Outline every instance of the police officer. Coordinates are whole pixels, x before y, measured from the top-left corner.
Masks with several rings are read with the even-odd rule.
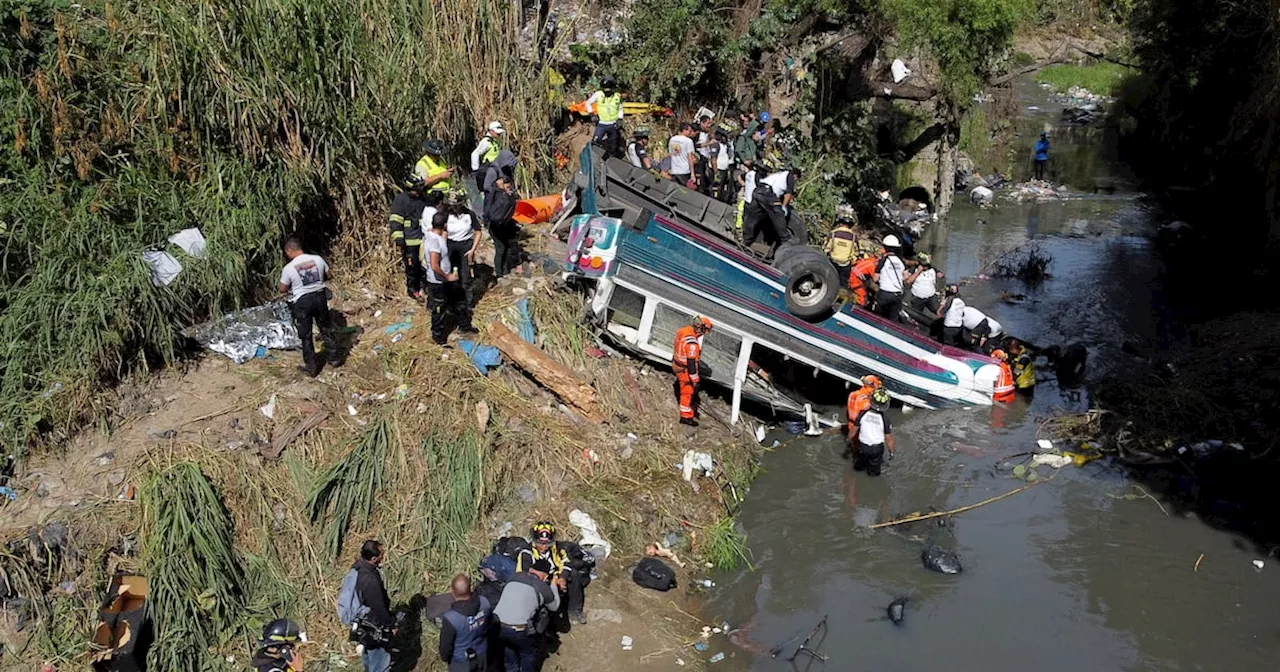
[[[590,570],[596,558],[573,541],[557,541],[555,525],[548,521],[541,521],[533,526],[531,548],[521,551],[517,558],[517,573],[532,568],[546,571],[554,585],[558,586],[564,597],[557,611],[580,624],[586,624],[584,611],[586,587],[591,583]]]
[[[446,156],[447,148],[443,140],[436,138],[425,141],[423,148],[424,154],[415,165],[414,172],[422,178],[427,202],[432,206],[438,205],[451,188],[451,179],[454,175],[454,170],[448,166]]]
[[[492,606],[487,598],[472,593],[471,578],[464,574],[457,574],[451,583],[452,605],[442,616],[439,643],[439,654],[442,662],[448,663],[448,672],[487,672],[488,645]]]
[[[296,623],[283,619],[278,619],[271,622],[264,627],[261,645],[257,652],[251,657],[250,664],[257,672],[300,672],[304,669],[301,657],[293,650],[300,641],[305,641],[305,637]]]
[[[627,152],[627,157],[629,161],[633,166],[650,171],[654,171],[654,165],[652,160],[647,151],[650,139],[650,131],[645,127],[639,127],[634,132],[632,142],[628,145]]]
[[[390,210],[389,223],[391,239],[399,247],[405,272],[407,292],[410,298],[419,299],[422,295],[424,277],[420,257],[420,248],[423,238],[421,226],[422,213],[428,204],[423,197],[424,183],[421,177],[412,172],[404,181],[404,189],[394,197]]]
[[[620,128],[624,112],[620,95],[616,89],[616,79],[607,75],[602,82],[601,90],[594,92],[586,102],[586,108],[597,120],[592,142],[603,146],[609,156],[619,156],[621,143]]]

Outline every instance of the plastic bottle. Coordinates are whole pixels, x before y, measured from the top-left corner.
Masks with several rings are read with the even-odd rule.
[[[719,652],[712,656],[709,660],[710,663],[716,663],[724,660],[725,656],[723,652]]]

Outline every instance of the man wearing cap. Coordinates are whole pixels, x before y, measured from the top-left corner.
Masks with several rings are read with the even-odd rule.
[[[876,313],[893,321],[900,321],[905,274],[905,264],[898,255],[901,245],[897,237],[891,234],[883,239],[882,244],[885,249],[885,254],[878,262],[872,277],[879,287],[876,297]]]
[[[543,637],[549,624],[545,614],[560,609],[560,592],[548,584],[549,574],[541,569],[526,567],[514,575],[504,586],[493,614],[499,628],[499,636],[504,649],[505,672],[537,672]]]
[[[880,476],[886,447],[891,461],[895,454],[895,443],[887,412],[890,402],[888,392],[881,387],[872,393],[870,407],[860,412],[853,423],[857,427],[856,435],[851,431],[850,440],[857,442],[853,467],[855,471],[864,471],[869,476]]]
[[[697,389],[700,384],[701,363],[700,359],[703,336],[711,330],[712,324],[708,318],[695,316],[691,323],[678,329],[675,336],[672,363],[677,382],[680,423],[688,426],[697,427],[698,423],[695,419]]]
[[[633,137],[633,141],[628,145],[627,152],[627,157],[629,161],[633,166],[650,171],[654,171],[654,166],[652,160],[649,156],[647,150],[650,139],[650,131],[645,127],[640,127],[635,130]]]
[[[604,147],[609,156],[618,156],[621,140],[620,129],[624,111],[620,95],[616,90],[616,79],[610,75],[602,79],[601,89],[592,94],[585,103],[586,110],[597,119],[592,141]]]
[[[584,612],[585,600],[585,589],[591,583],[590,570],[595,563],[595,557],[573,541],[557,541],[555,525],[548,521],[541,521],[533,526],[531,547],[521,551],[517,557],[517,572],[529,567],[544,571],[563,595],[559,608],[550,609],[561,619],[568,618],[580,624],[587,623]]]
[[[501,148],[501,143],[505,130],[501,122],[496,120],[489,123],[485,133],[471,154],[471,170],[475,173],[479,173],[495,160]]]
[[[916,256],[916,267],[905,277],[905,281],[911,288],[910,306],[916,310],[929,313],[935,313],[939,307],[936,289],[936,282],[940,274],[931,265],[931,255],[920,251]]]

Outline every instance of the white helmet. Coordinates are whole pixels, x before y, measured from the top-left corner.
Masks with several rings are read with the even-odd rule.
[[[505,128],[500,121],[493,121],[488,124],[487,129],[489,131],[496,134],[502,134],[505,132]]]
[[[901,247],[901,244],[898,238],[894,235],[890,234],[883,238],[882,243],[885,247],[894,248]]]

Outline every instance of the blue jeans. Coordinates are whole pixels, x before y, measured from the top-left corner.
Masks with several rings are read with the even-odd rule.
[[[518,631],[504,625],[499,633],[504,649],[504,662],[505,672],[537,672],[540,638],[526,631]]]
[[[387,672],[390,670],[391,660],[390,652],[385,649],[366,650],[362,655],[362,661],[365,672]]]

